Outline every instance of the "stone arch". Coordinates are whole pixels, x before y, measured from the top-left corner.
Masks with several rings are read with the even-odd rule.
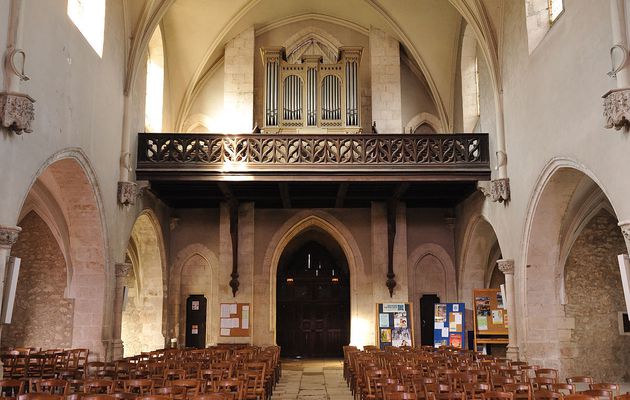
[[[493,269],[500,254],[500,244],[494,229],[487,219],[480,215],[476,215],[469,223],[465,231],[461,256],[459,262],[459,274],[458,279],[459,297],[459,301],[466,303],[467,309],[472,309],[472,290],[478,288],[484,288],[488,285]]]
[[[108,262],[106,229],[101,197],[95,174],[85,154],[79,149],[71,148],[59,152],[50,157],[40,168],[35,175],[21,208],[23,210],[39,205],[32,199],[38,195],[47,194],[41,198],[53,215],[49,220],[55,227],[52,231],[58,231],[62,236],[67,229],[67,238],[61,247],[67,251],[66,259],[71,260],[67,266],[68,274],[67,297],[74,299],[72,330],[72,348],[88,348],[98,357],[106,357],[103,342],[110,335],[105,326],[111,326],[110,304],[105,302],[106,294],[110,292],[111,281],[107,276],[112,276]]]
[[[364,271],[364,266],[361,254],[355,239],[347,227],[335,217],[323,211],[314,211],[306,210],[295,215],[281,226],[273,236],[268,245],[263,262],[263,271],[269,271],[269,286],[268,307],[269,313],[269,331],[275,344],[276,301],[276,282],[277,270],[281,255],[289,242],[306,230],[315,227],[321,229],[332,237],[341,246],[347,261],[350,274],[350,302],[351,324],[351,344],[358,344],[356,336],[360,325],[362,329],[369,328],[359,321],[359,306],[357,280],[359,271]]]
[[[124,344],[125,356],[129,356],[158,349],[164,346],[165,319],[164,304],[165,295],[164,291],[165,283],[165,253],[161,227],[153,211],[146,209],[141,212],[133,225],[127,253],[133,266],[133,277],[128,278],[128,288],[133,290],[128,293],[127,303],[122,318],[121,338]]]
[[[415,336],[416,343],[421,343],[420,338],[421,329],[420,306],[420,297],[424,294],[437,294],[442,302],[454,302],[457,298],[456,276],[454,264],[451,257],[442,246],[434,243],[426,243],[419,246],[409,255],[407,264],[409,269],[407,276],[409,277],[409,299],[414,305],[413,319]],[[427,280],[423,285],[418,282],[420,276]]]
[[[210,285],[207,290],[206,296],[208,301],[206,327],[206,345],[218,342],[218,330],[219,332],[218,318],[211,318],[212,315],[219,315],[219,286],[217,269],[219,264],[218,257],[204,245],[198,243],[194,243],[187,246],[178,252],[170,275],[169,306],[170,312],[172,317],[169,332],[170,338],[176,338],[180,343],[185,337],[185,317],[185,300],[182,291],[182,275],[187,265],[193,258],[198,257],[206,264],[209,270],[205,271],[209,274]]]
[[[575,160],[564,158],[555,158],[550,161],[542,171],[530,198],[527,212],[522,253],[524,257],[523,263],[515,267],[515,278],[518,286],[516,293],[521,293],[523,298],[516,302],[522,308],[516,312],[523,316],[519,322],[521,347],[530,362],[543,364],[558,369],[563,375],[575,354],[575,342],[572,337],[575,322],[567,312],[563,304],[566,300],[564,287],[566,261],[580,233],[596,213],[603,209],[611,211],[614,217],[614,208],[610,204],[605,189],[590,170]]]
[[[426,112],[420,112],[411,118],[404,128],[405,132],[414,132],[423,124],[427,124],[432,127],[435,132],[447,132],[441,122],[439,118],[433,114]]]
[[[312,27],[306,27],[294,34],[284,42],[283,47],[286,49],[287,59],[296,62],[297,60],[297,54],[300,54],[300,48],[304,47],[310,41],[317,44],[324,57],[324,62],[333,63],[337,61],[339,49],[343,44],[335,37],[323,29],[311,26]],[[295,52],[296,56],[293,56]]]

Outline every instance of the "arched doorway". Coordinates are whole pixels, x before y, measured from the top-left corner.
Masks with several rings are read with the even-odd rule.
[[[294,238],[286,247],[280,258],[277,275],[277,310],[276,315],[277,343],[282,347],[282,356],[307,357],[333,357],[342,355],[342,347],[350,343],[350,279],[348,263],[341,247],[331,236],[319,229],[311,229]]]

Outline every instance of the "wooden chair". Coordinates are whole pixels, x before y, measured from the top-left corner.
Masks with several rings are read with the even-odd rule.
[[[569,400],[597,400],[597,397],[589,396],[591,395],[581,394],[575,394],[571,395],[568,395],[564,397],[564,399]]]
[[[242,380],[234,378],[223,380],[216,383],[215,392],[220,393],[227,393],[232,395],[234,400],[243,400],[244,394],[243,388],[244,384]]]
[[[613,400],[613,395],[614,397],[613,391],[609,389],[588,389],[590,390],[586,390],[578,392],[577,394],[585,395],[594,397],[600,400]]]
[[[514,400],[532,400],[532,390],[530,384],[518,383],[514,383],[512,384],[506,384],[502,387],[504,392],[510,392],[514,394]]]
[[[561,400],[563,399],[563,395],[561,393],[548,390],[540,389],[542,390],[536,390],[533,392],[533,396],[535,400]]]
[[[84,393],[105,394],[109,394],[113,392],[115,382],[111,380],[103,379],[92,379],[84,382],[83,386],[84,390]]]
[[[137,400],[135,399],[139,396],[135,393],[123,392],[115,392],[117,393],[113,393],[110,395],[119,400]]]
[[[393,392],[385,394],[384,400],[414,400],[418,399],[417,395],[413,392]]]
[[[16,398],[20,395],[25,393],[25,381],[21,380],[13,379],[2,379],[0,382],[0,396],[4,398]]]
[[[533,378],[530,382],[534,390],[534,391],[541,390],[551,390],[551,385],[558,382],[554,378],[544,377],[540,376],[542,377],[537,377]]]
[[[48,393],[25,393],[27,394],[22,394],[18,396],[18,400],[64,400],[66,396],[52,394]]]
[[[556,369],[544,368],[540,368],[536,370],[535,369],[535,374],[536,378],[549,378],[553,379],[553,383],[558,383],[558,372]]]
[[[186,389],[182,387],[165,386],[167,387],[154,388],[152,395],[158,395],[165,396],[172,400],[183,400],[185,397]]]
[[[576,394],[576,390],[575,385],[567,383],[555,383],[550,385],[550,390],[558,392],[563,394],[563,396],[569,395],[572,394]]]
[[[490,379],[491,389],[493,391],[499,392],[502,391],[503,386],[507,384],[514,384],[515,382],[513,378],[504,376],[502,375],[492,375]]]
[[[171,400],[171,397],[166,395],[161,395],[152,394],[148,395],[145,395],[136,397],[136,400]]]
[[[514,398],[514,393],[510,392],[498,391],[490,391],[482,393],[481,394],[482,400],[513,400]]]
[[[184,388],[185,392],[185,398],[187,399],[194,396],[200,394],[201,386],[201,381],[196,379],[182,379],[178,380],[174,380],[169,382],[171,387],[179,387]]]
[[[80,400],[116,400],[116,398],[111,395],[107,394],[87,394],[85,395],[80,397]]]
[[[124,391],[128,393],[136,393],[141,396],[151,394],[154,387],[154,382],[150,379],[134,379],[132,380],[124,380]]]
[[[468,384],[464,384],[464,389],[467,399],[474,400],[481,399],[481,394],[490,391],[490,385],[487,383],[478,382],[476,383]]]
[[[106,366],[104,362],[97,361],[93,361],[85,364],[84,371],[84,379],[96,379],[102,376]]]
[[[615,396],[615,400],[630,400],[630,393],[625,393],[627,394],[619,395]]]
[[[55,379],[48,379],[44,380],[38,380],[35,385],[37,393],[47,393],[56,395],[60,395],[64,396],[70,393],[70,386],[69,382],[65,380]]]
[[[619,384],[613,383],[594,383],[589,385],[590,390],[591,389],[600,390],[600,389],[613,391],[612,392],[613,395],[618,395],[619,393],[620,388]]]
[[[195,396],[190,400],[231,400],[232,396],[226,393],[205,393],[207,394],[203,394]],[[153,399],[145,399],[148,400],[155,400]],[[137,399],[140,400],[145,400],[143,399]]]

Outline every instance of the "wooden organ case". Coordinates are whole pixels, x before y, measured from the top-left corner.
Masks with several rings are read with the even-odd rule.
[[[324,56],[315,54],[303,54],[296,60],[287,60],[283,47],[260,48],[264,69],[265,90],[264,105],[264,123],[263,128],[267,133],[292,132],[343,133],[358,133],[361,129],[361,116],[359,67],[362,53],[362,47],[340,47],[336,60],[324,60]]]

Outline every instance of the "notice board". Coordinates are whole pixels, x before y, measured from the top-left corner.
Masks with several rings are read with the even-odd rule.
[[[437,349],[442,346],[451,346],[464,349],[466,341],[465,320],[465,303],[435,303],[434,322],[434,345]]]
[[[220,303],[220,336],[225,337],[246,337],[250,336],[251,322],[251,308],[249,303]]]
[[[508,344],[508,324],[509,324],[507,311],[501,290],[494,288],[489,289],[473,289],[474,309],[473,318],[474,316],[474,322],[475,348],[477,348],[477,344]]]
[[[405,346],[413,346],[413,338],[412,305],[408,303],[377,303],[376,310],[377,337],[379,349],[383,349],[388,346],[400,347]]]

